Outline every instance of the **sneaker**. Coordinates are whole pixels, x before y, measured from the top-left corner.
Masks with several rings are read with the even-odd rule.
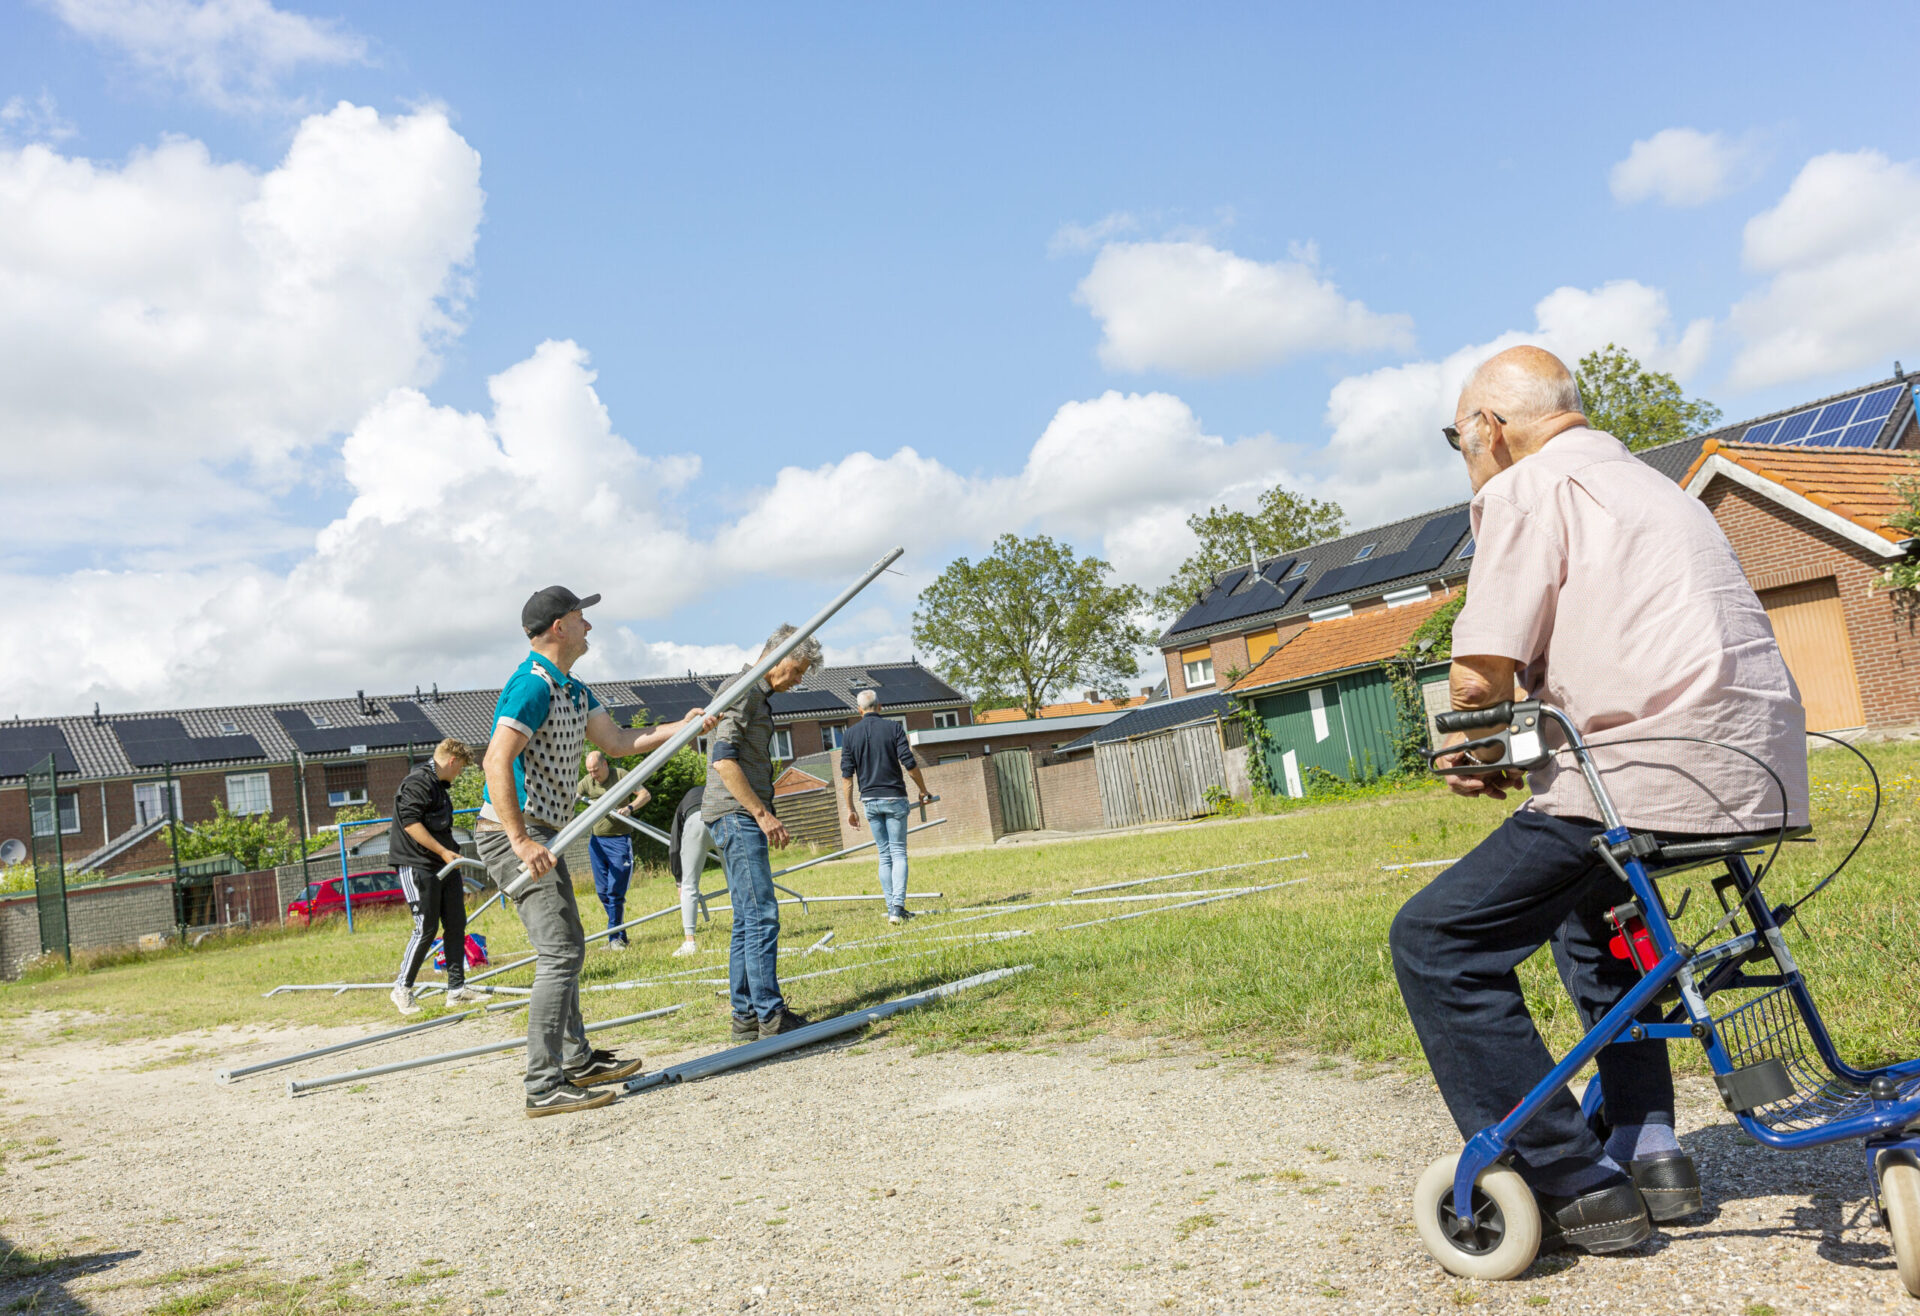
[[[396,984],[390,992],[390,998],[397,1010],[404,1015],[412,1015],[420,1012],[421,1007],[416,1003],[413,991],[404,985]]]
[[[1623,1175],[1613,1183],[1576,1196],[1564,1197],[1535,1192],[1542,1218],[1541,1253],[1560,1247],[1572,1247],[1594,1255],[1619,1252],[1638,1245],[1653,1233],[1646,1204],[1630,1179]]]
[[[608,949],[615,951],[625,951],[629,949],[629,943],[627,937],[623,935],[617,938],[608,938]]]
[[[699,948],[697,942],[692,939],[687,939],[672,953],[672,957],[679,958],[690,956],[698,953]]]
[[[901,921],[907,921],[917,916],[903,905],[896,912]]]
[[[735,1014],[731,1017],[732,1038],[735,1044],[756,1040],[761,1036],[760,1023],[751,1013],[745,1015]]]
[[[1703,1198],[1697,1169],[1691,1157],[1683,1151],[1673,1151],[1633,1160],[1627,1168],[1647,1207],[1652,1220],[1656,1222],[1669,1222],[1700,1212],[1703,1208]]]
[[[462,985],[448,989],[443,1000],[450,1005],[463,1004],[474,1004],[479,1003],[487,999],[482,993],[475,989]]]
[[[565,1082],[578,1088],[614,1083],[630,1078],[640,1073],[643,1067],[643,1060],[621,1061],[610,1051],[596,1049],[592,1053],[589,1063],[585,1068],[565,1071]]]
[[[895,910],[889,910],[887,914],[887,922],[891,925],[901,925],[905,920],[902,912]]]
[[[809,1025],[812,1021],[805,1017],[782,1007],[771,1018],[758,1022],[758,1037],[762,1039],[796,1031]]]
[[[592,1109],[611,1104],[617,1095],[612,1091],[588,1092],[565,1082],[539,1095],[529,1095],[526,1100],[526,1113],[529,1118]]]

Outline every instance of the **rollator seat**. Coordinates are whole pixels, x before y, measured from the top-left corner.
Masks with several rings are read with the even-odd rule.
[[[1695,863],[1749,851],[1769,849],[1781,838],[1778,829],[1763,833],[1719,836],[1692,841],[1662,844],[1648,862],[1652,868]],[[1785,838],[1790,841],[1806,838],[1812,829],[1807,826],[1786,829]]]

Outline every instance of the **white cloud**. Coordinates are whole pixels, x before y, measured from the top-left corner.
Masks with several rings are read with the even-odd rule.
[[[1287,259],[1262,263],[1198,241],[1108,242],[1075,293],[1102,325],[1101,360],[1110,369],[1130,371],[1161,369],[1206,376],[1265,368],[1312,352],[1361,352],[1412,347],[1412,321],[1406,314],[1380,314],[1345,296],[1321,272],[1314,247],[1296,245]]]
[[[1071,222],[1060,225],[1048,243],[1048,255],[1055,256],[1090,250],[1116,235],[1134,230],[1139,226],[1133,216],[1124,212],[1113,212],[1087,226]]]
[[[309,476],[316,450],[396,386],[431,380],[445,341],[456,332],[483,204],[477,155],[436,109],[391,118],[345,104],[301,123],[281,164],[266,173],[215,160],[200,142],[171,138],[116,165],[65,156],[42,144],[0,150],[0,432],[34,439],[0,445],[0,503],[17,546],[105,545],[105,552],[192,545],[203,554],[255,546],[273,494]]]
[[[1315,496],[1336,498],[1359,526],[1411,514],[1468,494],[1461,462],[1440,437],[1439,428],[1452,419],[1460,387],[1475,366],[1498,351],[1524,343],[1545,347],[1573,366],[1582,355],[1612,342],[1632,352],[1643,364],[1685,379],[1700,370],[1710,346],[1712,322],[1698,319],[1677,332],[1664,293],[1633,281],[1616,281],[1593,290],[1561,287],[1537,302],[1533,330],[1505,332],[1490,341],[1460,348],[1439,361],[1423,360],[1348,377],[1331,389],[1325,418],[1333,433],[1307,487]]]
[[[1719,198],[1752,180],[1758,153],[1753,143],[1690,128],[1669,128],[1634,142],[1627,157],[1613,165],[1608,178],[1613,198],[1626,205],[1654,199],[1676,208],[1698,206]]]
[[[1912,162],[1895,162],[1875,150],[1824,154],[1808,161],[1776,206],[1750,219],[1744,233],[1743,262],[1747,268],[1770,279],[1764,288],[1734,306],[1729,320],[1744,341],[1727,381],[1735,389],[1754,388],[1885,363],[1920,337],[1920,172]]]
[[[75,32],[122,52],[140,70],[175,81],[194,96],[224,110],[253,110],[281,104],[278,82],[302,65],[351,63],[365,58],[366,42],[335,23],[276,9],[264,0],[45,0],[54,13]]]
[[[37,141],[50,142],[64,141],[76,135],[76,127],[61,115],[53,97],[44,90],[30,102],[25,96],[14,95],[0,105],[0,143]]]

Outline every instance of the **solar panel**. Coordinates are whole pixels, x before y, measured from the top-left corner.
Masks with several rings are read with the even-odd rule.
[[[1782,445],[1799,444],[1811,430],[1818,413],[1810,410],[1787,418],[1781,422],[1781,427],[1773,442]]]
[[[827,712],[850,713],[852,708],[832,692],[820,690],[797,690],[772,693],[769,702],[770,711],[776,715]]]
[[[1902,387],[1897,385],[1862,396],[1848,398],[1802,411],[1781,419],[1759,423],[1749,427],[1742,438],[1744,442],[1779,446],[1850,447],[1855,448],[1870,447],[1897,402]]]
[[[266,758],[266,754],[255,737],[247,734],[197,738],[189,736],[179,719],[168,717],[115,720],[111,726],[129,761],[134,767],[143,769],[231,760],[257,760]]]
[[[1188,614],[1187,623],[1189,627],[1215,624],[1225,619],[1234,606],[1233,592],[1246,578],[1250,571],[1250,567],[1241,567],[1226,574],[1196,609]]]
[[[1261,576],[1268,581],[1277,583],[1285,578],[1287,572],[1291,570],[1296,559],[1290,558],[1279,559],[1272,563],[1261,572]]]
[[[1883,419],[1891,413],[1901,392],[1901,386],[1897,385],[1879,390],[1861,399],[1859,409],[1852,418],[1852,423],[1857,424],[1870,420]]]
[[[1815,433],[1822,433],[1843,427],[1850,422],[1858,406],[1859,399],[1852,398],[1829,404],[1821,410],[1812,430]]]
[[[1839,435],[1837,446],[1849,448],[1870,448],[1884,426],[1884,417],[1861,423],[1854,423]]]
[[[73,773],[78,771],[78,765],[62,729],[56,725],[42,725],[0,727],[0,777],[22,777],[52,754],[57,772]]]
[[[1468,509],[1460,509],[1427,521],[1405,553],[1400,574],[1411,575],[1432,570],[1444,562],[1469,529],[1470,515]]]
[[[1277,585],[1262,576],[1255,577],[1252,585],[1240,593],[1230,596],[1221,612],[1211,619],[1217,623],[1229,622],[1266,612],[1282,606],[1298,589],[1299,581]]]
[[[683,679],[657,682],[633,683],[630,687],[632,694],[644,706],[655,722],[664,723],[677,722],[692,708],[706,706],[712,696],[700,682]]]
[[[1768,444],[1773,442],[1781,425],[1780,420],[1773,420],[1750,426],[1743,437],[1744,442],[1756,444]]]
[[[928,669],[916,665],[868,669],[868,675],[878,689],[882,703],[894,705],[952,702],[962,702],[966,697]]]
[[[1357,587],[1358,580],[1373,564],[1364,562],[1349,564],[1329,570],[1318,579],[1302,601],[1308,602]]]
[[[356,752],[359,746],[368,750],[401,747],[409,744],[431,747],[443,737],[440,730],[412,701],[393,701],[388,707],[398,720],[391,723],[369,723],[319,729],[303,709],[273,709],[273,715],[297,747],[305,754]]]

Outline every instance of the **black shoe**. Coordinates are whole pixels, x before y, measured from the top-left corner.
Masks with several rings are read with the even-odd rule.
[[[565,1082],[578,1088],[615,1083],[632,1077],[640,1073],[643,1067],[643,1060],[620,1061],[611,1051],[594,1050],[587,1066],[581,1069],[565,1071]]]
[[[1658,1223],[1677,1220],[1703,1211],[1703,1198],[1697,1169],[1691,1157],[1683,1151],[1659,1153],[1632,1161],[1628,1168],[1634,1184],[1645,1202],[1652,1220]]]
[[[760,1025],[757,1019],[751,1014],[741,1015],[736,1013],[732,1017],[732,1038],[735,1043],[742,1043],[756,1040],[761,1036]]]
[[[1646,1240],[1653,1231],[1647,1207],[1631,1180],[1624,1175],[1609,1184],[1576,1196],[1564,1197],[1535,1192],[1542,1218],[1542,1235],[1540,1249],[1543,1253],[1558,1247],[1572,1247],[1594,1255],[1624,1251]]]
[[[812,1021],[803,1016],[783,1008],[776,1011],[772,1017],[759,1023],[758,1028],[758,1036],[762,1039],[796,1031],[809,1025]]]
[[[526,1114],[531,1117],[568,1113],[601,1107],[614,1102],[616,1094],[610,1090],[591,1093],[565,1082],[537,1096],[529,1095],[526,1100]]]

